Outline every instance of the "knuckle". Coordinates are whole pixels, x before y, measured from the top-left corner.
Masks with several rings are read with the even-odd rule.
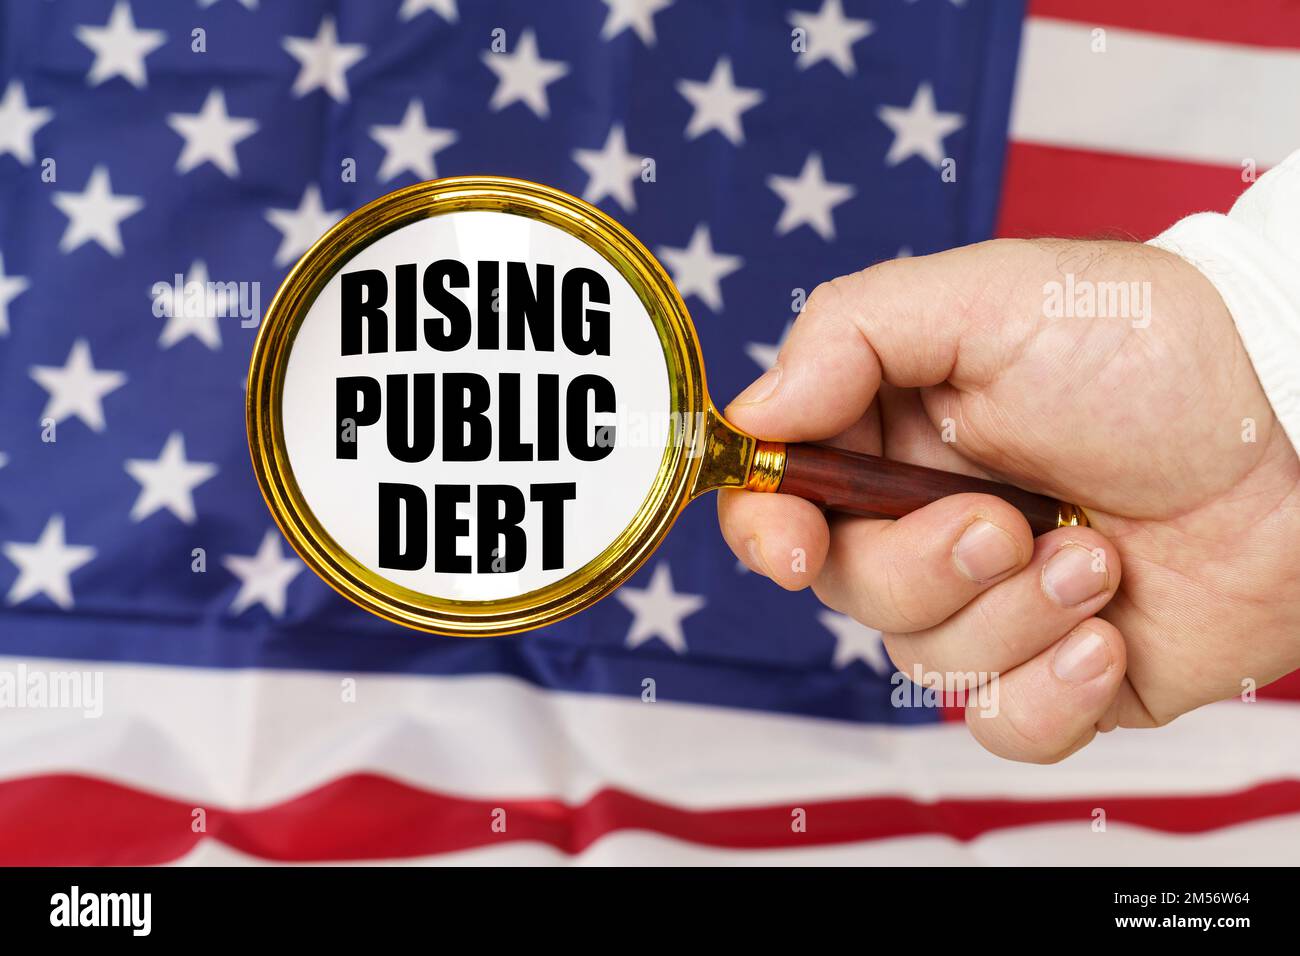
[[[927,588],[917,586],[914,575],[909,574],[900,564],[898,558],[892,558],[884,564],[882,579],[884,587],[881,616],[887,620],[891,630],[907,633],[921,630],[934,625],[934,612],[926,596]]]
[[[840,600],[841,591],[828,581],[828,575],[823,573],[812,582],[811,589],[818,600],[828,609],[837,613],[848,614],[848,609],[844,602]],[[861,619],[855,614],[848,615],[857,619],[861,624]]]
[[[918,669],[925,670],[915,648],[914,643],[909,635],[890,632],[883,632],[881,638],[885,651],[896,671],[909,675]]]
[[[997,661],[1017,663],[1025,656],[1021,646],[1021,641],[1010,622],[1000,615],[992,602],[978,599],[971,604],[974,619],[970,628],[979,641],[992,643],[997,654]]]
[[[843,294],[841,277],[819,283],[811,292],[804,305],[804,314],[814,316],[832,313],[838,310],[838,306]]]
[[[821,315],[829,315],[847,318],[854,314],[853,304],[862,300],[865,286],[880,274],[878,270],[891,264],[881,263],[856,272],[844,274],[819,283],[810,294],[805,304],[805,312]]]

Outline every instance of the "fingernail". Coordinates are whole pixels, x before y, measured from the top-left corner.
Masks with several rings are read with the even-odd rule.
[[[972,581],[979,583],[990,580],[1014,568],[1019,562],[1020,552],[1016,542],[1009,534],[987,520],[981,519],[971,524],[960,537],[953,550],[954,562],[961,573]]]
[[[1107,587],[1107,576],[1104,566],[1104,554],[1099,556],[1078,544],[1066,544],[1045,565],[1042,575],[1042,585],[1049,597],[1064,608],[1078,605],[1102,592]]]
[[[749,537],[746,542],[747,552],[750,558],[751,568],[759,573],[772,578],[772,576],[764,559],[758,541],[757,537]]]
[[[780,383],[782,372],[780,364],[775,364],[736,397],[731,404],[746,405],[759,404],[769,399],[776,391]]]
[[[1093,631],[1080,629],[1069,636],[1057,649],[1053,659],[1052,668],[1057,677],[1063,681],[1073,684],[1085,683],[1103,674],[1110,667],[1111,657],[1106,640]]]

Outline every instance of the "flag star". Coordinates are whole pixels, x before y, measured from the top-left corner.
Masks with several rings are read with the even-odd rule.
[[[615,593],[619,600],[635,617],[625,639],[626,647],[634,648],[656,637],[660,639],[679,655],[688,649],[682,627],[683,619],[701,609],[707,601],[703,596],[675,592],[668,563],[661,562],[655,566],[648,588],[638,588],[625,586]]]
[[[176,171],[182,175],[209,161],[232,179],[239,174],[235,145],[259,129],[258,121],[248,118],[233,118],[228,115],[224,94],[220,89],[212,89],[197,114],[170,113],[167,121],[173,130],[183,137],[185,142],[176,164]]]
[[[696,228],[686,248],[660,247],[658,254],[669,266],[679,293],[684,300],[688,295],[695,294],[715,312],[720,312],[724,306],[719,281],[743,266],[743,260],[740,256],[716,253],[713,248],[708,224],[700,223]]]
[[[4,468],[9,462],[9,458],[8,453],[0,452],[0,469]]]
[[[765,96],[761,90],[735,86],[731,63],[727,57],[721,57],[717,62],[708,81],[704,83],[682,79],[675,87],[692,105],[693,113],[685,132],[686,139],[694,139],[712,130],[718,130],[735,146],[745,142],[741,114],[762,102]]]
[[[285,556],[278,533],[270,528],[265,534],[256,554],[251,556],[228,555],[223,558],[223,565],[241,581],[240,588],[230,606],[229,613],[236,616],[259,602],[275,617],[282,617],[286,610],[288,586],[304,567],[295,555]]]
[[[774,344],[751,342],[745,345],[746,354],[757,364],[766,371],[776,363],[782,345],[788,336],[793,326],[793,321],[787,322],[778,342]]]
[[[242,6],[251,10],[257,8],[257,0],[239,0]],[[198,0],[200,7],[209,7],[215,4],[218,0]]]
[[[456,0],[404,0],[403,5],[399,13],[400,19],[404,21],[408,21],[414,18],[420,13],[426,11],[433,11],[449,22],[455,22],[458,16],[456,4]]]
[[[624,129],[616,123],[610,130],[604,145],[600,150],[575,149],[572,157],[588,174],[589,179],[582,197],[593,204],[610,195],[628,212],[636,210],[634,183],[641,175],[643,158],[628,153]]]
[[[102,401],[105,396],[125,384],[127,377],[123,372],[97,370],[94,366],[89,344],[85,339],[76,339],[64,367],[32,366],[30,376],[49,393],[49,399],[41,416],[42,420],[51,419],[57,424],[74,415],[95,431],[104,431],[105,423]]]
[[[807,69],[822,60],[830,60],[846,77],[856,73],[856,65],[852,49],[853,44],[873,33],[875,29],[873,21],[845,18],[841,0],[824,0],[821,10],[815,14],[804,11],[791,11],[787,21],[806,32],[806,48],[796,56],[799,69]]]
[[[64,610],[70,609],[74,603],[70,580],[71,574],[94,558],[97,550],[91,546],[66,544],[63,515],[54,514],[49,519],[38,540],[34,543],[6,542],[2,548],[7,558],[19,568],[19,574],[8,592],[6,600],[9,605],[16,605],[38,594],[43,594]]]
[[[53,109],[41,107],[29,108],[24,85],[16,79],[9,83],[0,102],[0,156],[11,152],[21,164],[30,165],[35,160],[34,143],[34,134],[54,117]]]
[[[784,206],[775,228],[776,235],[783,235],[806,223],[825,240],[830,241],[836,237],[832,209],[855,195],[856,188],[849,184],[828,182],[825,177],[820,153],[809,153],[799,177],[769,176],[766,183],[782,199]]]
[[[937,170],[945,157],[943,139],[963,126],[966,120],[962,114],[937,112],[933,89],[929,83],[921,83],[909,107],[880,106],[876,114],[893,131],[894,139],[884,160],[887,165],[893,166],[914,155],[919,155]]]
[[[166,33],[160,30],[136,30],[128,0],[119,0],[112,9],[107,25],[100,27],[79,24],[75,29],[76,37],[94,53],[95,58],[87,77],[88,85],[95,86],[119,75],[139,89],[145,88],[148,81],[144,59],[165,42]]]
[[[419,99],[412,98],[399,125],[375,125],[370,128],[370,134],[384,149],[386,154],[378,174],[379,181],[386,182],[406,171],[413,172],[421,181],[437,178],[435,159],[436,153],[457,141],[457,133],[451,129],[432,128],[427,125],[425,108]]]
[[[221,338],[218,322],[219,317],[235,314],[228,292],[218,287],[209,289],[209,273],[203,260],[195,260],[179,291],[172,285],[161,301],[161,311],[167,319],[158,341],[161,348],[170,348],[191,334],[212,350],[221,348]]]
[[[298,210],[270,209],[266,211],[266,219],[282,232],[283,237],[274,261],[278,267],[293,261],[310,247],[324,232],[341,218],[343,214],[341,210],[325,210],[320,189],[315,183],[306,187]]]
[[[601,33],[601,39],[611,40],[630,27],[647,47],[655,45],[656,39],[653,19],[656,14],[670,6],[674,0],[603,0],[609,9]]]
[[[120,223],[145,207],[144,199],[135,196],[113,194],[109,172],[104,165],[94,167],[83,192],[56,192],[52,199],[56,207],[70,220],[59,243],[60,252],[69,253],[92,239],[113,256],[121,256],[124,251],[120,230]]]
[[[366,55],[367,47],[362,44],[339,44],[335,20],[331,15],[324,15],[315,38],[285,37],[282,42],[284,49],[300,62],[300,68],[292,89],[294,95],[299,98],[318,88],[324,89],[329,96],[339,102],[348,101],[349,91],[345,73]]]
[[[27,278],[19,276],[10,276],[5,273],[3,255],[0,253],[0,336],[6,336],[9,330],[8,305],[15,298],[29,288],[30,282]]]
[[[214,476],[218,470],[216,464],[187,461],[183,435],[175,430],[167,439],[157,460],[133,459],[125,461],[125,469],[142,487],[129,515],[133,521],[139,522],[164,506],[184,523],[191,524],[196,520],[193,491],[196,487]]]
[[[867,627],[845,615],[824,609],[817,616],[819,622],[832,633],[836,642],[832,660],[833,667],[837,669],[845,668],[855,660],[863,660],[877,675],[886,676],[894,670],[885,650],[881,632]]]
[[[549,105],[546,86],[569,73],[570,68],[566,62],[540,59],[535,33],[531,28],[523,30],[514,53],[486,51],[482,55],[482,61],[497,75],[498,82],[489,104],[492,111],[499,111],[516,102],[524,102],[540,119],[549,116]]]

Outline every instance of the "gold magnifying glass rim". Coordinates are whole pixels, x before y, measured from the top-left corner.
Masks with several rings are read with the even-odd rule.
[[[459,636],[486,636],[520,632],[558,621],[595,603],[632,575],[660,543],[683,507],[698,490],[701,472],[717,469],[718,444],[704,454],[706,431],[717,428],[707,395],[700,345],[686,307],[662,265],[630,232],[597,208],[560,190],[524,180],[491,176],[465,176],[419,183],[382,196],[339,221],[306,252],[285,278],[270,305],[256,339],[249,371],[246,405],[248,439],[257,482],[276,523],[306,564],[340,594],[379,617],[419,630]],[[285,375],[296,334],[311,307],[330,279],[367,245],[415,221],[448,213],[477,210],[519,215],[557,227],[599,252],[629,282],[653,323],[665,356],[670,392],[669,420],[675,425],[654,482],[631,522],[610,545],[584,566],[548,586],[500,600],[468,601],[437,597],[403,587],[364,566],[336,542],[311,511],[293,475],[286,448],[281,411]]]

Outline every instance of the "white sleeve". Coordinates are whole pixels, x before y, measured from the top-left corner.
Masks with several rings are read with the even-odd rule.
[[[1197,267],[1217,289],[1231,313],[1263,389],[1293,446],[1300,451],[1300,151],[1264,175],[1238,199],[1228,214],[1198,213],[1183,219],[1149,243],[1176,254]]]

